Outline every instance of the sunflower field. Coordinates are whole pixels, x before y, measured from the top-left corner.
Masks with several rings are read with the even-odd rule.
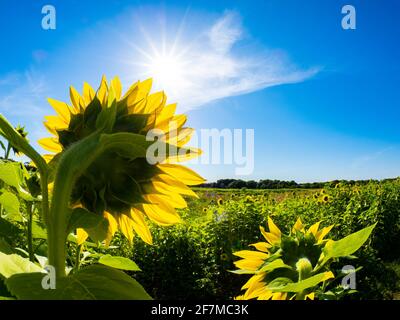
[[[0,299],[147,299],[257,299],[262,300],[397,299],[400,291],[400,180],[359,184],[336,183],[321,189],[301,190],[255,190],[196,188],[204,179],[180,162],[202,155],[200,150],[186,146],[194,130],[185,126],[186,115],[175,115],[176,104],[168,104],[164,92],[151,93],[151,80],[134,83],[124,94],[118,77],[108,82],[104,76],[97,91],[85,82],[81,93],[70,87],[70,103],[48,99],[57,114],[47,116],[44,123],[51,136],[39,140],[39,144],[51,153],[40,155],[29,142],[29,135],[21,126],[14,127],[0,114],[0,131],[4,153],[0,160]],[[148,152],[155,144],[145,138],[153,129],[164,132],[158,137],[157,162],[149,161]],[[13,156],[21,153],[31,160],[27,163],[17,162]]]

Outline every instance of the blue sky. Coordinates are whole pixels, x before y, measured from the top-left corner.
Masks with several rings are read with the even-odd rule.
[[[302,181],[318,181],[336,179],[361,179],[395,177],[400,175],[400,132],[399,128],[400,102],[398,86],[400,78],[399,46],[400,23],[397,18],[400,4],[393,0],[345,1],[289,0],[255,1],[37,1],[13,1],[1,0],[0,32],[2,41],[0,72],[0,111],[15,124],[26,124],[32,141],[47,134],[42,125],[43,116],[53,112],[46,101],[47,96],[67,101],[69,84],[81,89],[84,80],[97,87],[102,73],[111,78],[118,74],[125,85],[158,71],[146,67],[164,47],[169,57],[185,64],[170,86],[170,79],[161,79],[155,86],[164,87],[170,99],[176,99],[181,110],[188,114],[188,124],[196,129],[208,128],[255,129],[255,171],[250,176],[235,176],[234,165],[212,165],[192,164],[208,180],[233,177],[247,179],[269,178]],[[57,30],[42,30],[41,25],[41,7],[50,3],[56,7]],[[343,30],[341,26],[341,7],[350,3],[356,8],[357,30]]]

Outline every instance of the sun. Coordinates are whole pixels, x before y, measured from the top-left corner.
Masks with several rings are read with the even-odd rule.
[[[169,54],[157,54],[148,58],[148,60],[145,64],[146,71],[153,77],[154,81],[173,94],[176,94],[185,87],[185,68],[187,64],[179,55]]]

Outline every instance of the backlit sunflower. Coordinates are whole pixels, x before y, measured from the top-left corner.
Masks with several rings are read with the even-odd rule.
[[[306,231],[300,219],[299,218],[293,227],[291,234],[287,236],[282,234],[280,230],[269,217],[268,222],[269,233],[262,227],[260,227],[261,232],[266,241],[250,244],[257,250],[244,250],[233,253],[242,259],[234,263],[240,270],[234,271],[235,273],[244,274],[254,274],[241,289],[246,290],[244,294],[237,297],[236,299],[280,300],[291,299],[314,299],[315,293],[312,288],[308,288],[299,294],[298,292],[291,292],[288,290],[279,291],[280,286],[288,284],[294,284],[298,282],[309,278],[315,275],[314,268],[320,259],[325,245],[328,240],[323,240],[333,226],[326,227],[319,230],[320,221],[313,225]],[[320,282],[333,278],[333,274],[329,271],[320,274]]]
[[[180,218],[175,209],[187,207],[182,195],[197,196],[188,186],[204,183],[204,179],[188,168],[174,163],[200,155],[199,149],[189,148],[185,154],[170,154],[162,163],[150,164],[145,157],[130,158],[116,151],[104,152],[76,181],[72,194],[71,207],[83,207],[90,211],[104,216],[109,223],[106,241],[109,242],[118,228],[131,242],[135,231],[146,243],[152,243],[152,238],[145,217],[160,225],[170,225],[180,222]],[[150,93],[152,83],[151,79],[133,84],[123,96],[121,83],[117,77],[108,83],[104,76],[97,91],[84,82],[82,95],[70,86],[70,104],[48,98],[49,103],[55,110],[57,115],[46,116],[45,126],[54,137],[39,140],[39,144],[45,149],[54,153],[44,157],[49,161],[65,150],[72,144],[88,136],[97,130],[96,124],[101,114],[109,105],[111,98],[116,104],[115,120],[110,133],[124,132],[145,135],[152,129],[162,130],[164,134],[160,140],[181,149],[190,139],[194,129],[184,127],[186,115],[175,115],[176,104],[166,104],[166,96],[164,92]],[[82,243],[89,235],[82,229],[78,229],[78,242]]]

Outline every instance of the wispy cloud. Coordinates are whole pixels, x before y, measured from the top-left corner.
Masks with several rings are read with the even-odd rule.
[[[395,147],[391,146],[390,146],[383,149],[356,158],[352,161],[351,166],[354,169],[359,169],[371,164],[379,160],[389,152],[395,149]]]
[[[30,69],[22,73],[12,73],[0,79],[0,112],[7,114],[7,116],[25,116],[36,115],[44,111],[40,106],[43,105],[43,97],[46,91],[46,86],[44,78],[34,70]]]
[[[178,101],[181,108],[187,110],[197,108],[215,100],[252,92],[273,86],[304,81],[317,73],[319,68],[303,70],[297,67],[288,59],[282,50],[270,50],[250,45],[244,36],[244,31],[239,14],[228,10],[209,27],[193,31],[199,36],[188,45],[180,44],[180,49],[173,48],[183,62],[183,67],[173,84],[165,83],[159,83],[159,88],[164,87],[172,99]],[[181,84],[180,89],[176,91],[176,80]],[[147,76],[155,76],[148,72]],[[154,77],[156,85],[158,79]],[[146,69],[141,71],[146,73]]]

